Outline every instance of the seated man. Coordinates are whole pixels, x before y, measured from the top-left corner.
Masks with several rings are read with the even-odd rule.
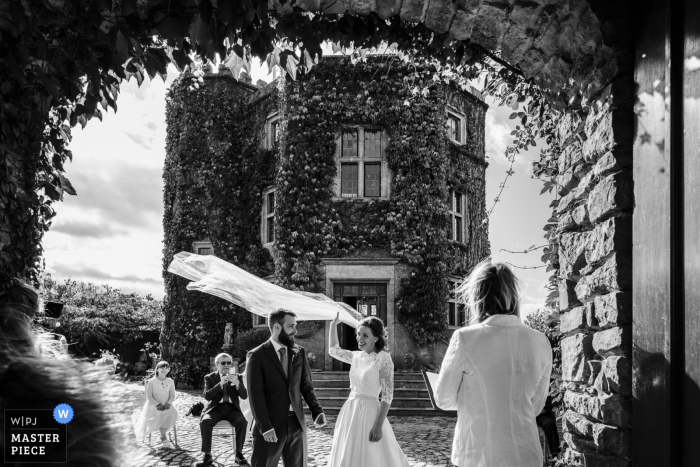
[[[559,435],[557,427],[556,417],[552,408],[552,398],[550,394],[546,400],[545,406],[540,414],[536,418],[536,424],[542,428],[552,457],[556,457],[560,451],[560,444]]]
[[[247,391],[241,379],[235,374],[229,372],[232,364],[232,357],[224,352],[215,357],[215,363],[218,371],[205,375],[204,397],[208,401],[203,410],[200,420],[200,427],[202,439],[202,450],[204,454],[204,460],[196,465],[199,467],[213,465],[213,460],[211,454],[211,447],[213,427],[221,420],[228,420],[236,430],[236,453],[235,460],[237,465],[249,465],[242,452],[246,436],[247,422],[240,408],[239,399],[247,399]]]

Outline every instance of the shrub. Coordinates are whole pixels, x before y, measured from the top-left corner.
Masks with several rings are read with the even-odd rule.
[[[162,302],[148,295],[144,297],[133,293],[127,294],[106,285],[99,286],[94,284],[75,281],[69,279],[60,284],[52,279],[48,273],[42,279],[40,291],[43,299],[65,303],[63,313],[57,321],[56,332],[63,334],[71,344],[78,344],[71,349],[90,356],[96,350],[107,347],[114,347],[122,341],[141,337],[141,331],[159,329],[163,323]]]
[[[235,356],[241,358],[243,361],[246,357],[248,352],[262,344],[270,338],[270,330],[266,327],[260,327],[258,328],[254,328],[241,332],[239,332],[236,338],[234,348]]]

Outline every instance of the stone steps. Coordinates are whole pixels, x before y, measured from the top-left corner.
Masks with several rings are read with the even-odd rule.
[[[433,409],[430,401],[429,394],[421,373],[394,373],[394,397],[388,414],[394,416],[453,416],[455,415]],[[312,377],[316,395],[326,414],[337,415],[350,394],[349,372],[333,371],[331,372],[313,372]]]

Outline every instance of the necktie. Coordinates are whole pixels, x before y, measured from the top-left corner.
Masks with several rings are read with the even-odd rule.
[[[286,357],[286,351],[287,351],[286,347],[283,347],[279,349],[280,358],[282,366],[284,371],[285,377],[288,377],[288,360]]]

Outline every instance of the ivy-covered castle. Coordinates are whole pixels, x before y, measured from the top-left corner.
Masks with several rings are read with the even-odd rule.
[[[440,362],[452,330],[462,325],[467,317],[454,300],[454,285],[474,264],[490,254],[485,208],[485,175],[484,124],[487,107],[477,92],[433,79],[433,71],[404,63],[392,56],[376,56],[354,65],[345,57],[324,57],[306,76],[254,85],[244,76],[237,81],[227,69],[180,76],[167,96],[167,155],[164,173],[164,270],[179,250],[215,255],[283,287],[318,292],[351,305],[364,315],[381,317],[389,327],[389,347],[397,368]],[[208,359],[220,350],[225,324],[232,321],[238,334],[252,327],[266,326],[266,321],[215,297],[185,290],[186,280],[164,272],[166,289],[164,330],[162,334],[164,357],[176,364],[176,377],[197,382],[208,367]],[[316,356],[315,368],[341,370],[344,366],[327,355],[328,325],[314,322],[301,325],[297,340]],[[341,346],[356,348],[353,330],[342,324]]]

